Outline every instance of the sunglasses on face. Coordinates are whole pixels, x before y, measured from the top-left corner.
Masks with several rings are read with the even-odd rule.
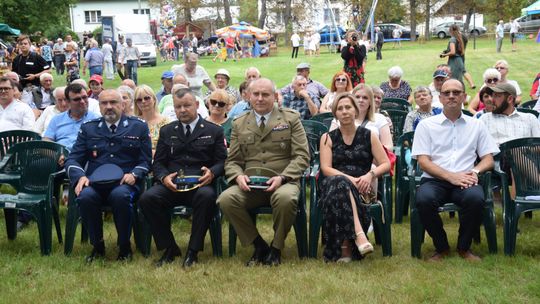
[[[448,97],[452,95],[455,96],[459,96],[464,92],[462,91],[457,90],[453,91],[445,91],[441,92],[441,96],[442,95],[446,97]]]
[[[498,78],[493,78],[492,79],[488,79],[487,78],[486,83],[492,84],[493,83],[497,83],[499,80]]]
[[[88,100],[88,96],[82,96],[80,97],[72,98],[71,101],[76,102],[80,102],[82,100],[86,101]]]
[[[338,82],[347,82],[347,79],[345,78],[336,78],[335,81]]]
[[[213,106],[224,107],[228,104],[225,102],[220,101],[212,99],[211,98],[210,103]]]
[[[144,101],[148,101],[152,100],[152,97],[150,96],[146,96],[142,98],[137,98],[136,101],[137,102],[139,103],[143,101],[144,99]]]

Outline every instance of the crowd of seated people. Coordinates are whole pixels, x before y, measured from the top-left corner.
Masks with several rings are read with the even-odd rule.
[[[515,138],[540,136],[540,121],[531,114],[517,112],[516,108],[521,100],[521,91],[517,82],[507,79],[509,64],[501,59],[484,72],[484,85],[467,107],[475,117],[466,117],[462,112],[467,96],[463,84],[453,79],[448,65],[437,66],[432,76],[433,82],[413,89],[403,78],[404,72],[398,65],[387,70],[389,80],[376,86],[361,83],[354,87],[348,74],[337,70],[331,79],[330,89],[310,76],[311,65],[299,63],[290,83],[279,90],[270,79],[265,79],[256,67],[248,68],[238,89],[231,84],[231,72],[220,68],[212,79],[198,61],[197,54],[188,54],[185,63],[163,72],[157,96],[151,87],[128,80],[116,89],[108,88],[99,75],[91,76],[88,87],[81,78],[64,87],[53,88],[53,76],[45,72],[39,76],[40,85],[28,90],[21,90],[16,75],[0,78],[0,131],[17,129],[34,130],[46,139],[60,143],[76,152],[67,158],[68,174],[82,204],[81,212],[85,221],[95,221],[89,226],[93,248],[87,262],[104,257],[103,237],[92,204],[99,201],[112,201],[98,189],[91,190],[90,175],[102,165],[111,162],[121,168],[124,174],[120,184],[130,185],[118,190],[135,197],[141,192],[136,183],[152,171],[159,186],[144,196],[143,212],[151,218],[152,234],[167,233],[167,237],[157,240],[158,248],[165,250],[157,266],[172,262],[181,253],[170,233],[170,222],[163,222],[164,215],[151,210],[152,200],[159,198],[167,201],[161,207],[165,209],[174,205],[173,198],[180,197],[192,203],[194,208],[209,208],[217,200],[237,231],[243,245],[253,245],[255,251],[247,266],[280,264],[284,241],[293,223],[298,201],[284,202],[283,194],[292,197],[298,194],[300,177],[308,165],[309,153],[301,121],[329,111],[334,117],[328,133],[321,138],[322,200],[326,261],[349,262],[374,250],[366,235],[369,224],[365,196],[377,188],[376,179],[391,170],[386,152],[393,150],[392,132],[396,132],[388,113],[380,108],[386,97],[407,100],[412,107],[405,120],[403,132],[419,132],[411,151],[426,173],[426,185],[419,190],[422,216],[438,250],[432,260],[444,259],[449,251],[445,234],[427,202],[433,199],[432,190],[441,188],[453,194],[455,184],[476,190],[477,174],[493,167],[491,155],[497,152],[496,145]],[[489,136],[486,142],[469,143],[471,151],[477,151],[483,159],[478,167],[472,163],[452,167],[428,153],[447,148],[447,143],[431,142],[428,126],[439,121],[466,124],[463,131],[475,125],[475,136]],[[274,211],[274,240],[269,244],[259,235],[247,212],[255,198],[271,205]],[[197,210],[193,234],[183,266],[190,267],[198,261],[197,252],[202,251],[201,238],[209,228],[212,212]],[[118,260],[131,259],[129,220],[125,216],[114,215],[121,245]],[[201,188],[190,194],[178,195],[174,191],[175,177],[185,169],[187,174],[200,175]],[[243,170],[260,167],[272,170],[267,189],[261,192],[249,188],[250,178]],[[470,231],[478,225],[476,209],[468,215],[474,219],[459,242],[459,253],[464,259],[477,260],[470,250]],[[219,197],[209,187],[219,176],[225,176],[229,184],[235,187]],[[113,150],[115,134],[124,134],[124,143],[106,160],[99,157]],[[231,142],[227,149],[222,128],[230,119],[232,127]],[[110,148],[91,141],[101,136],[109,141]],[[133,153],[129,162],[121,157],[122,153]],[[125,207],[119,203],[114,212],[125,212]],[[442,124],[441,134],[450,133]]]

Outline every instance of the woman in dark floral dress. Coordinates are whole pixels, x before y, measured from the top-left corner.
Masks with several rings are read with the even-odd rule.
[[[373,252],[373,247],[368,241],[365,233],[370,223],[369,209],[361,196],[377,190],[371,188],[371,181],[389,171],[390,164],[382,145],[377,136],[368,129],[355,125],[355,120],[359,113],[359,109],[354,95],[347,93],[339,94],[332,106],[333,115],[340,121],[340,127],[322,136],[320,146],[321,169],[324,176],[321,182],[321,195],[320,199],[323,217],[323,241],[325,248],[323,253],[325,261],[349,262],[353,259]],[[372,163],[376,163],[378,167],[372,168]]]
[[[346,33],[347,46],[341,48],[341,56],[344,61],[344,70],[349,76],[352,82],[352,86],[354,87],[360,83],[365,83],[364,74],[364,61],[367,53],[365,45],[359,43],[360,41],[360,34],[353,30]]]

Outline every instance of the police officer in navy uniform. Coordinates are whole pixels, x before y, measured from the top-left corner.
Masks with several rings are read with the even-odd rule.
[[[175,258],[182,254],[171,231],[171,222],[170,209],[180,203],[192,205],[193,215],[191,235],[186,256],[183,263],[183,267],[189,267],[197,262],[197,253],[203,250],[204,244],[204,239],[212,217],[215,212],[217,195],[212,184],[218,177],[224,174],[224,164],[227,154],[224,138],[224,132],[222,128],[201,118],[197,113],[199,103],[192,92],[187,87],[173,91],[173,98],[175,113],[178,120],[161,128],[153,165],[154,177],[161,182],[144,192],[138,203],[150,225],[155,242],[158,250],[165,250],[162,257],[155,263],[158,267],[164,264],[173,262]],[[175,180],[178,174],[191,175],[199,175],[199,187],[187,192],[177,192],[177,186]]]
[[[105,253],[103,234],[102,205],[111,205],[118,236],[119,253],[117,261],[130,260],[132,256],[130,241],[133,203],[141,190],[136,182],[143,179],[150,169],[152,152],[148,126],[144,121],[137,118],[122,115],[124,105],[120,94],[115,90],[104,90],[99,97],[99,104],[102,118],[92,120],[85,123],[81,126],[77,140],[65,164],[71,185],[75,188],[76,200],[80,209],[82,221],[86,225],[93,248],[92,252],[87,258],[87,262],[91,262],[97,258],[103,258]],[[102,165],[116,164],[122,171],[116,183],[102,185],[94,183],[92,179],[101,180],[106,176],[113,172],[100,172]]]

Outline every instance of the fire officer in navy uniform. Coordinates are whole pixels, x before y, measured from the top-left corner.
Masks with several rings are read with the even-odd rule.
[[[144,192],[138,203],[150,225],[157,249],[165,251],[155,265],[159,267],[164,264],[173,262],[175,258],[182,254],[171,231],[171,220],[170,211],[177,203],[190,204],[193,209],[191,234],[187,252],[182,267],[189,267],[198,261],[197,253],[203,250],[205,236],[214,213],[217,207],[216,202],[217,195],[212,184],[220,176],[224,174],[224,164],[227,154],[224,137],[224,131],[221,127],[203,119],[197,114],[199,103],[188,87],[178,88],[174,85],[173,92],[174,109],[178,120],[161,128],[155,154],[153,166],[154,178],[161,182]],[[188,187],[189,191],[177,192],[177,177],[188,176],[201,176],[194,179],[193,183],[194,187]]]
[[[117,260],[121,261],[130,260],[132,256],[130,241],[133,204],[140,191],[136,181],[143,180],[150,169],[151,161],[151,141],[147,124],[141,119],[122,115],[123,108],[122,97],[116,90],[104,90],[99,97],[99,106],[102,117],[86,122],[81,126],[77,140],[65,164],[68,176],[77,196],[76,201],[80,209],[81,217],[88,231],[93,250],[85,260],[89,263],[98,258],[103,258],[105,254],[105,248],[103,238],[103,232],[102,205],[111,205],[114,220],[118,235],[118,244],[120,248]]]

